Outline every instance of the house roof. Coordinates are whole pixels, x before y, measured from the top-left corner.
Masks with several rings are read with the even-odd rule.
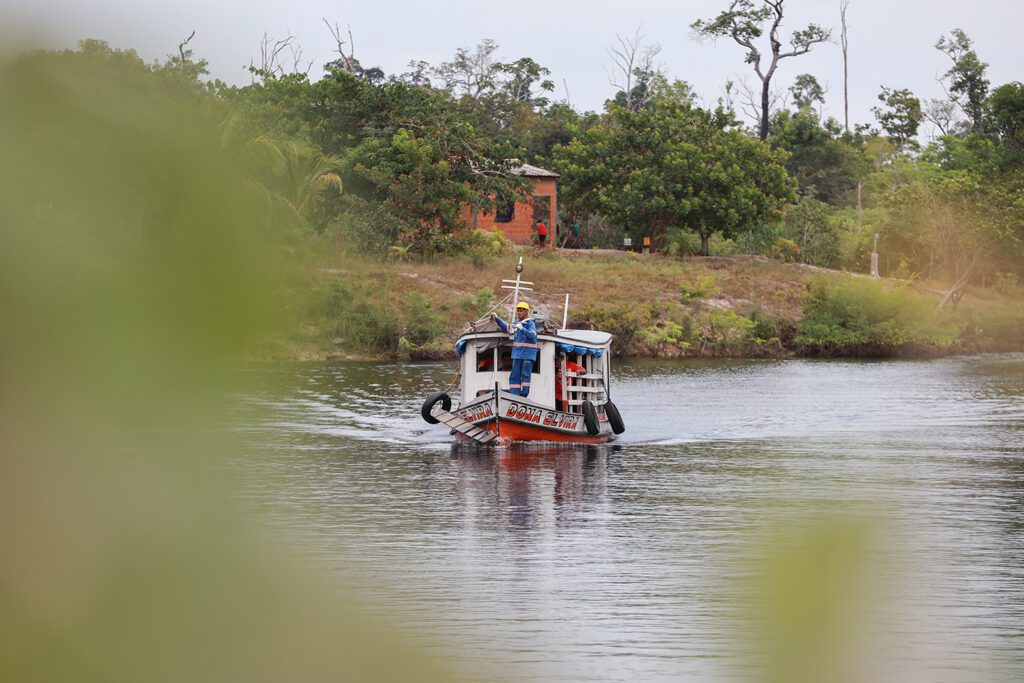
[[[513,171],[511,172],[528,177],[545,177],[556,178],[561,177],[557,173],[525,163],[511,170]]]

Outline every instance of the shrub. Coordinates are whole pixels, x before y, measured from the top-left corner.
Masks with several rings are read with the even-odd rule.
[[[700,241],[698,236],[691,231],[685,230],[678,228],[671,228],[667,233],[665,239],[666,253],[672,256],[679,257],[691,256],[699,253],[700,247]]]
[[[385,353],[391,356],[409,356],[411,351],[434,344],[446,330],[445,320],[425,296],[416,292],[397,297],[391,292],[390,283],[363,282],[337,279],[327,287],[313,290],[311,318],[319,321],[319,327],[328,335],[341,338],[347,347],[376,354]]]
[[[494,298],[494,290],[489,287],[483,287],[474,297],[466,297],[461,300],[459,304],[462,310],[474,316],[479,317],[485,314],[491,308]]]
[[[720,292],[720,288],[716,287],[716,279],[714,275],[704,275],[697,278],[696,282],[692,283],[683,283],[681,286],[681,299],[683,303],[688,303],[715,296]]]
[[[748,335],[750,341],[756,344],[771,343],[779,343],[791,335],[791,326],[788,320],[771,314],[760,308],[755,308],[748,316],[752,324]]]
[[[822,280],[811,284],[795,341],[807,351],[825,354],[886,355],[894,353],[905,347],[918,346],[948,348],[958,341],[960,328],[948,314],[936,311],[934,299],[916,293],[904,287],[887,290],[882,284],[869,281],[848,281],[833,284]]]
[[[652,324],[653,314],[650,305],[592,305],[584,307],[581,312],[584,318],[594,324],[596,328],[613,334],[612,350],[615,355],[622,355],[625,350],[634,340],[640,331]]]
[[[403,336],[413,347],[426,345],[445,333],[446,329],[445,320],[431,303],[430,299],[421,294],[411,293],[401,299],[401,315]]]
[[[665,346],[674,347],[683,350],[690,348],[691,344],[687,339],[689,330],[674,321],[669,321],[656,325],[651,325],[640,331],[640,339],[649,347],[656,351]]]
[[[711,342],[715,347],[725,348],[741,343],[747,339],[755,323],[748,318],[738,314],[729,309],[716,309],[709,312],[708,325],[702,332],[706,342]]]
[[[1018,274],[1014,273],[997,273],[993,286],[996,291],[1001,294],[1008,297],[1020,300],[1024,300],[1024,284]]]
[[[776,258],[788,262],[795,262],[800,260],[801,254],[800,246],[790,239],[780,237],[774,243],[769,251],[769,257]]]

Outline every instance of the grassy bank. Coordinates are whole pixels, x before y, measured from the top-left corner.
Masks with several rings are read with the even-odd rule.
[[[1019,286],[970,290],[955,309],[949,306],[936,311],[941,284],[881,280],[756,257],[695,258],[684,261],[652,255],[570,253],[527,254],[524,278],[537,283],[538,295],[530,299],[539,313],[560,321],[565,292],[570,294],[570,318],[588,322],[615,335],[614,351],[618,356],[672,358],[699,357],[876,356],[922,356],[1024,348],[1024,297]],[[499,280],[513,275],[516,256],[470,260],[448,259],[422,263],[383,262],[352,254],[338,253],[292,273],[280,331],[267,337],[255,352],[259,357],[280,360],[379,359],[428,359],[452,357],[452,343],[468,322],[485,314],[503,295]]]

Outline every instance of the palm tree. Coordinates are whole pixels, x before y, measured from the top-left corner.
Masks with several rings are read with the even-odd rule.
[[[263,150],[267,161],[267,181],[261,185],[271,205],[282,207],[289,216],[305,224],[312,218],[314,212],[322,203],[328,188],[334,187],[339,193],[344,189],[341,174],[343,161],[338,156],[321,154],[307,145],[294,141],[278,141],[259,137],[253,143]]]

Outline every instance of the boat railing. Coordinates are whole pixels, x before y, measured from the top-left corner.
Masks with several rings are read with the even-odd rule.
[[[570,375],[567,379],[566,390],[568,397],[566,404],[570,406],[581,406],[586,400],[595,405],[600,405],[606,402],[606,388],[604,384],[604,376],[599,373],[584,373],[586,374]]]

